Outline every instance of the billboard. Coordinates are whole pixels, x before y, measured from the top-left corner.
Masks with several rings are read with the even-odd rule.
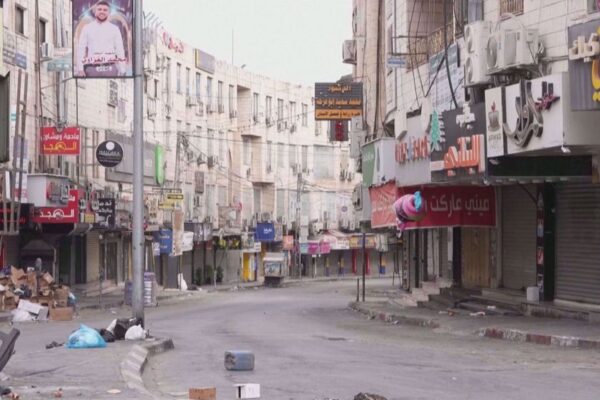
[[[72,0],[73,30],[73,75],[78,78],[118,78],[133,77],[133,0]]]
[[[60,131],[57,127],[41,127],[41,154],[46,155],[80,155],[80,130],[76,127],[66,127]]]
[[[315,120],[349,120],[354,117],[362,115],[363,103],[363,87],[362,83],[351,83],[347,84],[333,83],[315,83]]]

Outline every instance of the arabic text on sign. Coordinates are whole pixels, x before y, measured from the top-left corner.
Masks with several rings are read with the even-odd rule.
[[[477,172],[482,172],[482,155],[481,150],[484,138],[482,134],[477,134],[470,137],[461,137],[457,139],[458,144],[458,148],[455,146],[450,146],[447,152],[444,156],[444,169],[448,171],[459,168],[473,168],[478,167]]]
[[[416,161],[422,159],[429,159],[429,141],[427,136],[419,138],[411,137],[400,143],[396,143],[395,150],[395,158],[397,163],[403,164],[409,161]]]
[[[348,120],[354,117],[362,115],[362,110],[358,109],[316,109],[315,112],[315,119],[320,120]]]

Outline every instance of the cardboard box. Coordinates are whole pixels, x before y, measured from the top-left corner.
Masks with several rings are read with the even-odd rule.
[[[57,308],[53,307],[49,309],[50,320],[55,321],[71,321],[73,318],[74,311],[72,307],[59,307]]]
[[[14,286],[19,287],[23,284],[27,282],[27,275],[22,269],[16,268],[11,266],[11,280]]]
[[[67,304],[68,299],[70,294],[70,290],[68,286],[63,286],[54,290],[54,300],[58,303],[63,304]]]
[[[36,272],[32,271],[34,272],[28,272],[27,275],[27,284],[31,292],[32,297],[36,297],[38,293],[38,281]]]
[[[39,315],[40,313],[44,307],[40,305],[24,299],[23,299],[19,301],[18,309],[20,309],[28,312],[35,315]]]
[[[50,284],[54,283],[54,279],[52,275],[47,272],[42,275],[42,279],[44,280],[47,285],[52,285]]]
[[[192,400],[216,400],[216,388],[190,388],[189,391],[189,399]]]

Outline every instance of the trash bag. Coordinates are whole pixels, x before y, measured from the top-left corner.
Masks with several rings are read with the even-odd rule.
[[[185,291],[189,290],[188,289],[188,287],[187,283],[183,277],[183,274],[179,273],[181,274],[177,274],[178,285],[180,290]]]
[[[133,326],[137,325],[141,325],[141,320],[136,318],[127,319],[129,318],[125,318],[121,319],[117,319],[114,328],[113,333],[116,340],[121,340],[125,339],[125,335],[128,329]]]
[[[102,348],[106,347],[106,342],[98,332],[98,331],[83,324],[81,324],[80,328],[74,332],[70,335],[65,346],[66,347],[71,349],[76,348]]]
[[[11,311],[12,317],[12,322],[27,322],[32,321],[36,318],[28,312],[22,309],[15,309]]]
[[[102,337],[107,343],[111,343],[115,341],[115,337],[113,333],[110,331],[106,329],[100,329],[99,332]]]
[[[146,331],[139,325],[134,325],[128,329],[125,335],[125,339],[128,340],[142,340],[146,338]]]

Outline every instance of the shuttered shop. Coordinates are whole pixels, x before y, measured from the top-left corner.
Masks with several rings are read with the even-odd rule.
[[[536,196],[537,190],[535,186],[507,186],[502,188],[502,281],[505,288],[520,290],[536,284],[536,219],[537,214],[536,205],[530,195]]]
[[[589,184],[565,184],[557,187],[556,194],[556,232],[556,297],[560,299],[600,304],[600,186]]]
[[[86,244],[87,266],[87,272],[86,277],[88,282],[99,281],[100,254],[100,245],[99,232],[95,231],[91,231],[86,234]]]

